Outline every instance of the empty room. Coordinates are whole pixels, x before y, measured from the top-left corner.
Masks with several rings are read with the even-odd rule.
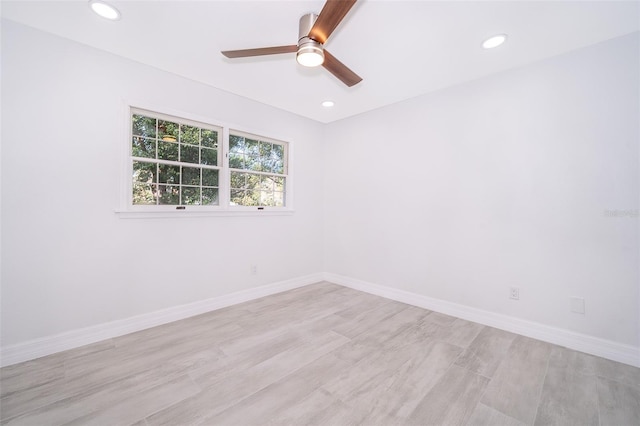
[[[371,0],[255,1],[1,0],[1,101],[0,424],[5,425],[592,425],[640,425],[640,1],[475,1]]]

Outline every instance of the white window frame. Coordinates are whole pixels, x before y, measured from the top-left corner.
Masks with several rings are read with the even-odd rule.
[[[263,132],[241,126],[221,122],[181,111],[177,111],[155,106],[144,105],[140,103],[124,102],[125,117],[122,132],[123,138],[121,184],[119,208],[115,211],[121,218],[174,217],[227,216],[257,216],[288,215],[293,214],[293,142],[288,138],[282,138],[267,136],[270,132]],[[147,114],[151,116],[169,120],[177,120],[186,124],[207,128],[220,129],[218,137],[218,165],[219,169],[218,182],[218,205],[203,206],[199,205],[187,205],[182,208],[177,209],[175,205],[133,205],[133,182],[132,177],[133,157],[131,149],[132,137],[132,127],[131,118],[134,113]],[[271,206],[230,206],[229,133],[238,134],[285,145],[286,174],[284,195],[285,199],[285,205],[281,207]]]

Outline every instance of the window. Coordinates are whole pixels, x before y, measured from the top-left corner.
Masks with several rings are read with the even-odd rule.
[[[166,205],[175,206],[198,205],[219,205],[219,195],[220,151],[218,147],[218,139],[221,129],[198,123],[189,122],[169,117],[163,117],[140,111],[133,111],[131,117],[132,139],[131,149],[132,163],[132,205]]]
[[[230,199],[231,205],[254,206],[273,206],[282,207],[285,203],[287,145],[283,143],[253,136],[232,132],[229,139]]]
[[[284,209],[289,207],[287,200],[289,157],[289,143],[204,123],[135,108],[130,108],[130,134],[128,172],[128,203],[130,211],[190,211],[259,210]]]

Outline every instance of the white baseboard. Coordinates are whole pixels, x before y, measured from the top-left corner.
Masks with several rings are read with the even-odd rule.
[[[332,273],[317,273],[241,291],[201,301],[169,308],[124,319],[63,333],[5,347],[0,349],[0,366],[6,366],[67,350],[201,314],[262,297],[315,283],[324,280],[357,290],[493,327],[627,364],[640,367],[640,348],[566,330],[437,299]]]
[[[332,273],[324,273],[324,280],[357,290],[433,311],[504,330],[554,344],[634,366],[640,367],[640,348],[566,330],[516,318],[442,300],[432,298],[422,295],[375,284],[352,278]]]
[[[26,361],[108,339],[201,314],[251,300],[318,282],[323,280],[323,273],[318,273],[278,282],[196,302],[177,306],[107,323],[92,326],[5,347],[0,349],[0,366],[6,366]]]

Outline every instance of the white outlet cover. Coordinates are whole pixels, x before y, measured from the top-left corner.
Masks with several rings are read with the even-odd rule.
[[[517,287],[511,287],[510,290],[510,296],[509,294],[510,299],[517,300],[519,300],[519,293],[520,289]]]
[[[571,303],[571,312],[582,314],[586,313],[585,312],[585,302],[584,298],[574,297],[570,297]]]

